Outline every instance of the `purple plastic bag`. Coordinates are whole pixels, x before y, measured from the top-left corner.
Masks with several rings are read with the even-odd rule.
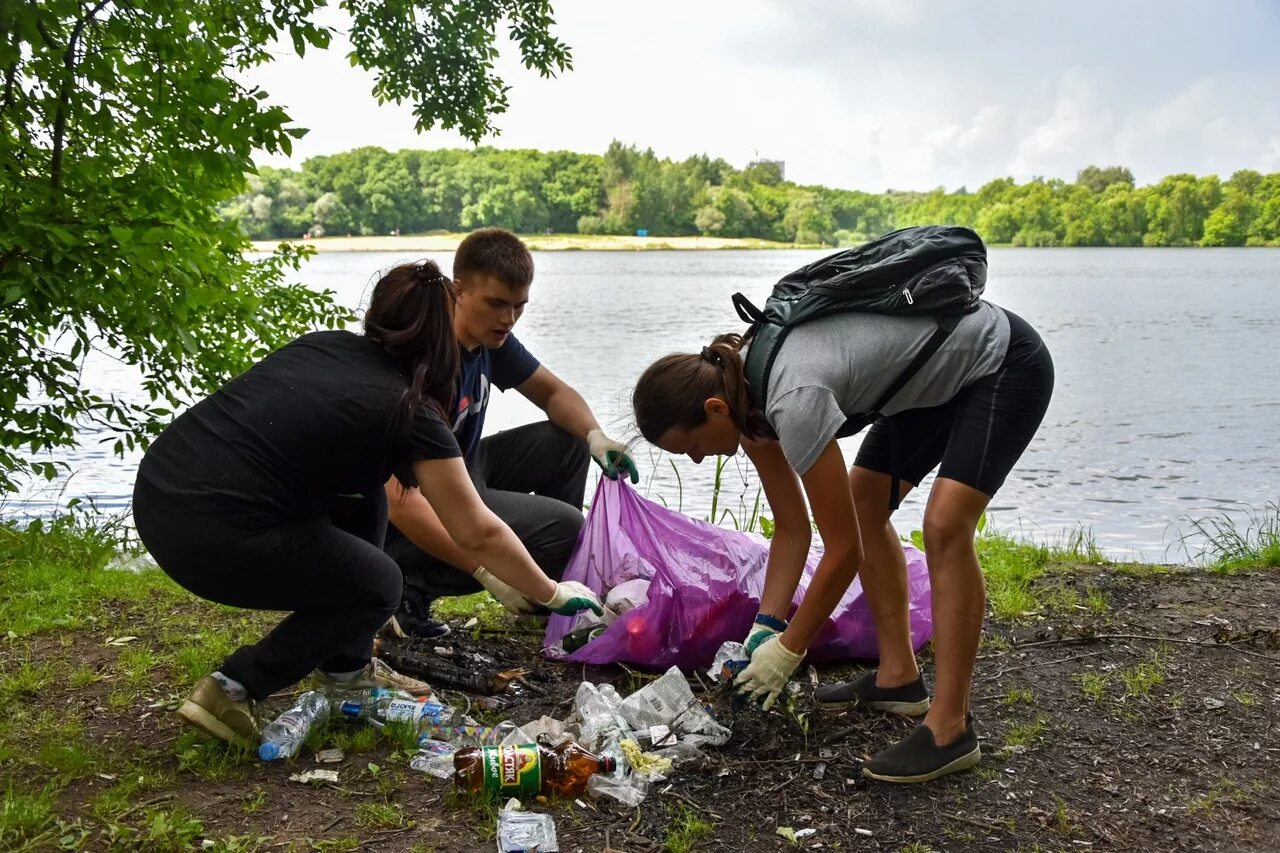
[[[768,541],[756,534],[728,530],[693,519],[645,499],[623,482],[601,478],[582,532],[562,579],[582,582],[603,598],[610,589],[633,578],[650,578],[648,604],[622,614],[602,635],[560,660],[598,664],[620,661],[661,669],[675,665],[686,671],[709,666],[719,646],[726,641],[743,641],[756,615],[765,575]],[[810,661],[877,658],[878,650],[873,621],[859,582],[855,580],[809,649]],[[912,643],[917,651],[928,641],[932,630],[929,581],[924,554],[906,544]],[[576,617],[553,616],[549,622],[544,645],[549,649],[575,626]],[[817,548],[811,551],[792,607],[798,604],[811,579],[821,553]]]

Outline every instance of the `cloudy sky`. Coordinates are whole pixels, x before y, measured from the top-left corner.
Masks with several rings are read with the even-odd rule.
[[[574,70],[545,81],[520,66],[508,45],[498,70],[510,86],[511,110],[495,120],[502,133],[484,144],[601,153],[614,137],[676,159],[703,152],[741,167],[756,156],[784,160],[788,180],[867,190],[976,187],[995,177],[1072,177],[1084,164],[1129,165],[1141,185],[1175,172],[1228,175],[1238,167],[1280,172],[1280,0],[1164,0],[1078,0],[1070,4],[1037,0],[843,0],[649,0],[644,3],[562,0],[554,4],[558,35],[572,47]],[[344,38],[331,49],[298,59],[282,49],[279,60],[250,75],[310,133],[296,145],[293,159],[262,158],[271,165],[299,165],[306,157],[375,144],[389,149],[468,147],[455,133],[415,133],[409,106],[377,105],[369,93],[373,78],[348,66]],[[343,17],[331,12],[325,20],[342,30]]]

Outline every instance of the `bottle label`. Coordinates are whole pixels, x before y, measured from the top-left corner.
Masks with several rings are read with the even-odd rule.
[[[540,755],[535,743],[491,747],[483,747],[483,762],[486,790],[504,795],[534,794],[539,792],[542,784]]]
[[[416,723],[424,719],[436,723],[441,721],[443,714],[443,706],[439,703],[424,699],[415,700],[399,699],[391,701],[386,708],[385,717],[387,721],[404,721]]]

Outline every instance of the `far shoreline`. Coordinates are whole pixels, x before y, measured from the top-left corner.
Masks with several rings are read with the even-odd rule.
[[[701,236],[672,237],[662,236],[553,234],[519,235],[532,251],[677,251],[797,249],[821,249],[823,245],[779,242],[753,238],[724,238]],[[255,251],[271,252],[281,243],[310,247],[319,253],[360,252],[452,252],[467,234],[463,233],[433,233],[424,235],[327,237],[310,239],[259,240],[251,242]]]

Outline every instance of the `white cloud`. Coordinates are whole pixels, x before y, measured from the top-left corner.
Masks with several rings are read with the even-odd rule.
[[[614,137],[678,159],[703,152],[741,166],[757,155],[786,160],[789,179],[869,190],[970,186],[1004,175],[1069,177],[1089,163],[1129,165],[1141,182],[1179,171],[1231,173],[1236,168],[1276,169],[1280,158],[1280,75],[1270,54],[1249,49],[1280,34],[1274,11],[1242,1],[1231,14],[1188,5],[1176,14],[1155,14],[1155,4],[1124,5],[1099,18],[1100,0],[1046,14],[1018,3],[958,7],[889,0],[803,3],[652,0],[642,8],[567,0],[556,4],[557,33],[574,49],[574,70],[558,79],[543,80],[522,68],[508,47],[497,69],[510,85],[511,111],[494,119],[503,133],[487,145],[601,152]],[[311,134],[297,144],[293,161],[363,145],[428,148],[468,144],[451,132],[414,133],[409,108],[373,103],[370,76],[347,65],[343,41],[300,61],[290,56],[252,74]],[[1141,41],[1122,35],[1142,30]]]

